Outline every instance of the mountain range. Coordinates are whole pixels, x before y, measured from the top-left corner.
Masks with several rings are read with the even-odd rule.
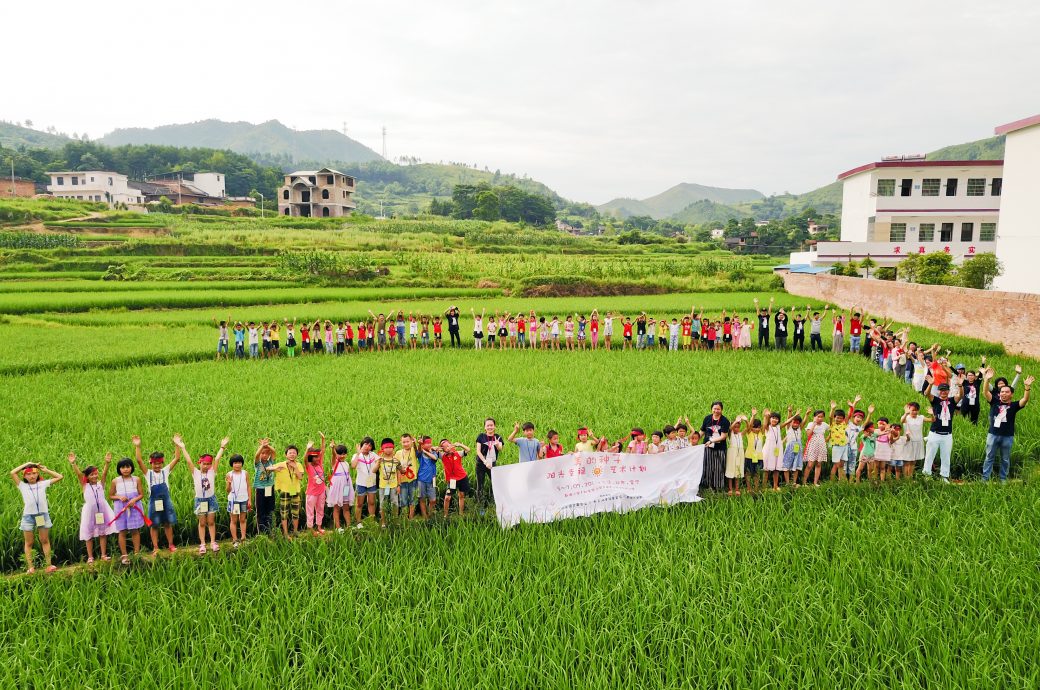
[[[641,200],[626,198],[617,198],[596,207],[601,213],[622,217],[639,216],[649,216],[655,219],[663,219],[682,212],[696,202],[707,201],[717,204],[731,205],[765,198],[761,192],[753,189],[734,189],[713,187],[692,183],[683,182],[655,195]]]
[[[134,128],[116,129],[97,141],[104,145],[145,144],[226,149],[249,156],[262,155],[284,159],[288,162],[324,160],[333,161],[364,162],[382,160],[380,155],[368,147],[338,131],[332,130],[293,130],[276,120],[255,124],[244,122],[225,122],[214,118],[191,123],[166,125],[154,128]]]

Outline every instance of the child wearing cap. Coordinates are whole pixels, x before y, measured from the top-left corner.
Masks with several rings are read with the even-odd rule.
[[[391,438],[383,438],[380,447],[378,471],[379,481],[379,501],[380,523],[382,527],[386,527],[387,503],[393,507],[396,517],[400,503],[400,489],[398,475],[400,463],[395,457],[395,444]]]
[[[63,475],[53,471],[40,464],[27,462],[13,469],[9,475],[23,497],[23,511],[20,523],[20,528],[24,536],[24,552],[27,564],[27,573],[34,573],[33,552],[35,532],[38,531],[47,571],[52,573],[57,569],[51,562],[51,545],[49,539],[49,531],[52,526],[47,498],[47,489],[63,479]],[[50,479],[40,479],[41,472],[49,475]]]

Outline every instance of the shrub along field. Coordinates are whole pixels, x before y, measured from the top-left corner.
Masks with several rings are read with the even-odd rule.
[[[918,479],[879,486],[842,484],[735,498],[712,496],[698,504],[500,530],[493,518],[468,508],[465,518],[375,527],[289,542],[264,538],[202,558],[190,553],[195,531],[189,468],[178,465],[171,480],[181,553],[64,569],[54,576],[21,576],[20,498],[11,482],[0,483],[0,555],[0,643],[6,652],[0,675],[5,687],[107,686],[132,680],[164,687],[316,684],[505,687],[651,686],[772,687],[1039,687],[1039,550],[1033,522],[1040,499],[1040,417],[1031,406],[1019,416],[1011,483],[1001,486],[978,483],[986,428],[955,420],[954,474],[969,481],[952,486]],[[578,426],[617,438],[637,424],[650,432],[686,414],[697,423],[720,398],[731,418],[752,408],[820,407],[861,394],[882,415],[898,417],[907,401],[924,399],[859,356],[830,354],[829,324],[824,330],[825,352],[473,352],[468,308],[561,315],[598,309],[672,317],[697,307],[751,316],[753,296],[787,307],[804,302],[770,290],[769,261],[721,254],[669,239],[649,246],[471,221],[340,221],[131,215],[71,203],[51,207],[0,203],[8,244],[0,243],[0,386],[0,444],[9,467],[34,459],[67,475],[50,493],[56,563],[82,562],[78,525],[82,493],[65,459],[71,450],[86,464],[131,454],[131,435],[172,458],[172,434],[180,432],[195,457],[231,435],[231,451],[251,457],[259,437],[302,446],[322,431],[352,447],[361,437],[424,433],[472,444],[487,414],[508,434],[514,421],[534,421],[539,437],[555,427],[569,446]],[[252,362],[213,362],[216,319],[360,319],[371,310],[440,313],[452,302],[462,307],[465,349],[319,356]],[[971,367],[984,355],[1004,375],[1018,362],[1035,374],[1038,362],[1009,358],[999,345],[912,327],[914,340],[941,343]],[[593,282],[598,291],[633,285],[681,294],[615,296],[520,297],[530,287],[564,290]],[[382,269],[365,280],[286,275],[284,267],[312,264]],[[79,241],[17,237],[32,220]]]

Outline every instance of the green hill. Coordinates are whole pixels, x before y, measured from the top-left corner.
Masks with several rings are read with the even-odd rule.
[[[246,122],[228,122],[210,119],[191,123],[167,125],[154,128],[135,128],[117,129],[101,138],[99,143],[111,146],[130,144],[153,144],[183,147],[198,147],[232,151],[251,156],[260,155],[281,160],[290,168],[293,161],[346,161],[357,162],[382,160],[377,153],[340,132],[332,130],[292,130],[275,119],[256,125]]]
[[[927,154],[927,160],[1001,160],[1004,156],[1005,136],[1001,135],[957,145],[948,146]]]
[[[706,199],[702,199],[691,204],[679,212],[670,216],[668,220],[673,220],[681,223],[698,225],[706,223],[716,223],[723,224],[731,218],[741,219],[752,215],[746,211],[730,206],[714,202]]]
[[[596,207],[601,213],[623,217],[636,216],[649,216],[656,219],[663,219],[680,213],[696,202],[705,200],[718,204],[728,205],[765,198],[762,193],[753,189],[734,189],[713,187],[692,183],[680,183],[656,195],[640,200],[628,198],[617,198]]]
[[[72,139],[62,134],[44,132],[7,122],[0,122],[0,146],[7,148],[17,148],[21,147],[34,148],[56,149],[61,147]]]

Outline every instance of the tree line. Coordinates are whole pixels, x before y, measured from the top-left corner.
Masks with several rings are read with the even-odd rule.
[[[109,147],[86,141],[71,141],[56,149],[20,147],[16,149],[0,147],[0,161],[4,161],[9,172],[10,158],[14,159],[16,175],[42,183],[50,183],[46,171],[65,170],[73,171],[102,170],[117,172],[134,179],[171,172],[195,172],[210,171],[222,173],[225,177],[225,191],[230,196],[247,196],[259,191],[271,200],[285,177],[279,168],[258,164],[246,156],[232,152],[206,148],[190,148],[156,145],[128,145]]]
[[[487,183],[473,184],[455,184],[451,200],[432,200],[428,211],[434,215],[449,216],[459,219],[473,219],[490,221],[503,220],[541,226],[551,223],[556,220],[556,210],[552,200],[544,196],[524,191],[512,185],[496,186]]]

